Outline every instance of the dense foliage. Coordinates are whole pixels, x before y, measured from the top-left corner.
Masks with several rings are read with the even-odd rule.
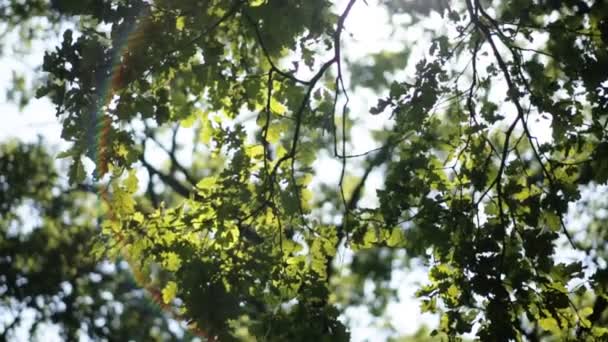
[[[19,326],[45,341],[48,324],[61,323],[61,336],[66,340],[75,340],[84,335],[95,339],[126,340],[130,339],[166,341],[180,339],[184,336],[168,330],[168,320],[161,315],[161,310],[154,304],[144,299],[145,292],[137,286],[124,261],[114,263],[94,258],[90,252],[98,233],[96,219],[98,209],[96,198],[87,188],[69,189],[60,183],[58,173],[54,170],[53,159],[40,144],[21,144],[11,140],[0,146],[0,170],[2,191],[0,195],[0,285],[2,314],[4,325],[1,340],[15,340]],[[27,311],[34,312],[33,321],[26,316]]]
[[[63,32],[59,45],[44,55],[43,68],[47,80],[36,93],[51,99],[63,126],[62,137],[73,145],[57,157],[68,160],[70,187],[95,192],[101,205],[67,199],[75,205],[48,213],[85,214],[84,218],[64,223],[72,233],[94,235],[94,256],[126,259],[139,283],[171,317],[189,323],[190,333],[212,340],[349,340],[348,329],[339,317],[347,306],[364,303],[379,316],[394,296],[390,283],[392,271],[406,268],[408,260],[420,260],[429,266],[428,282],[418,290],[422,311],[440,314],[440,324],[430,335],[452,339],[471,333],[481,340],[600,340],[608,338],[605,214],[577,225],[565,215],[576,201],[583,209],[606,203],[592,199],[596,187],[608,181],[608,5],[599,0],[532,1],[458,1],[386,0],[377,5],[362,1],[296,0],[156,0],[54,0],[46,10],[54,17],[79,24]],[[348,25],[374,24],[349,22],[349,15],[355,6],[385,6],[392,16],[406,15],[410,27],[437,20],[418,45],[367,55],[368,63],[348,58]],[[385,122],[384,130],[368,130],[378,147],[354,152],[354,128],[365,130],[370,119]],[[42,186],[5,178],[11,190],[1,200],[2,215],[10,215],[13,197]],[[83,251],[58,249],[67,262],[85,263],[85,270],[53,273],[72,279],[92,270]],[[354,94],[372,96],[373,108],[355,108],[350,101]],[[35,194],[46,206],[62,199],[47,191]],[[31,232],[31,244],[40,243],[37,234],[53,234],[56,225]],[[327,165],[341,168],[336,183],[325,178]],[[384,184],[377,189],[370,188],[369,179],[379,170]],[[9,255],[9,275],[26,270]],[[2,240],[2,255],[12,248],[10,237]],[[377,205],[363,205],[362,199],[376,194]],[[376,298],[370,299],[363,288],[371,282]],[[352,260],[338,262],[338,254],[352,252]],[[105,287],[124,280],[118,271]],[[86,314],[73,310],[74,319],[85,320]],[[37,251],[53,247],[49,244],[29,247]],[[592,194],[581,200],[584,187]],[[575,258],[559,257],[568,251]]]

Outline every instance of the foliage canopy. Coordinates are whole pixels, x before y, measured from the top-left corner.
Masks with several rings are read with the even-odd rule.
[[[375,5],[364,1],[164,0],[52,0],[47,12],[79,25],[63,32],[59,46],[45,54],[42,67],[47,78],[36,94],[50,98],[63,125],[62,138],[73,144],[57,157],[69,160],[70,186],[91,189],[101,197],[101,228],[94,244],[95,257],[125,258],[139,281],[174,318],[189,322],[192,334],[218,340],[349,340],[348,329],[338,317],[347,306],[365,302],[379,316],[393,297],[389,283],[394,268],[406,267],[395,260],[421,260],[429,267],[429,281],[418,290],[422,311],[441,314],[439,327],[430,334],[454,339],[470,332],[483,341],[556,339],[597,340],[608,338],[606,232],[601,223],[576,225],[565,216],[571,203],[581,200],[581,189],[608,181],[608,5],[599,0],[532,1],[407,1],[387,0]],[[354,6],[386,6],[391,16],[406,15],[408,28],[432,19],[442,23],[426,33],[428,42],[367,55],[368,63],[348,58],[348,26],[369,24],[348,21]],[[382,130],[366,129],[379,147],[355,153],[355,129],[365,130],[371,119],[386,122]],[[356,95],[373,96],[373,108],[357,108],[349,101]],[[335,183],[324,178],[326,165],[339,165],[340,175]],[[343,251],[353,253],[345,271],[337,261]],[[368,182],[379,169],[383,185],[373,190]],[[0,203],[3,213],[9,213],[12,196],[8,191]],[[377,299],[365,298],[364,284],[373,282]],[[366,193],[377,198],[377,205],[362,205]],[[576,251],[574,260],[558,258],[566,249]],[[75,205],[71,210],[92,211]]]

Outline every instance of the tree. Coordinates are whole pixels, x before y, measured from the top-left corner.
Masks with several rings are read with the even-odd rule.
[[[137,285],[124,261],[113,263],[89,254],[97,235],[95,195],[87,188],[67,189],[59,180],[59,174],[54,170],[53,159],[41,144],[30,145],[11,141],[0,146],[0,172],[3,176],[2,185],[5,191],[0,195],[1,232],[0,239],[0,260],[2,299],[0,306],[7,323],[2,332],[2,340],[12,340],[17,330],[28,320],[24,314],[27,310],[35,312],[30,329],[30,336],[45,336],[44,324],[59,323],[61,336],[67,340],[76,340],[83,335],[96,339],[127,340],[184,340],[182,331],[175,332],[168,329],[169,322],[158,306],[144,299],[144,293]]]
[[[433,16],[442,18],[442,27],[429,31],[430,41],[420,59],[408,59],[411,48],[369,55],[372,65],[349,59],[347,41],[350,14],[355,6],[373,6],[363,1],[181,1],[56,1],[52,1],[53,12],[81,23],[78,30],[65,30],[60,45],[45,55],[43,67],[49,80],[36,93],[51,98],[63,127],[62,138],[74,144],[58,156],[71,160],[69,175],[72,186],[92,186],[102,199],[104,215],[96,253],[127,260],[140,282],[176,318],[189,322],[192,333],[211,339],[310,340],[349,340],[348,330],[338,317],[345,306],[366,300],[362,285],[372,281],[378,299],[369,306],[379,315],[393,296],[388,281],[402,252],[429,265],[429,282],[418,291],[423,311],[441,313],[440,326],[430,334],[454,339],[471,332],[481,340],[600,340],[607,337],[605,233],[599,224],[576,227],[566,217],[569,204],[581,199],[581,188],[608,181],[607,107],[608,7],[603,1],[382,1],[392,15],[409,14],[412,27]],[[372,132],[379,147],[354,154],[352,128],[365,128],[364,117],[373,115],[386,122],[385,129]],[[377,104],[366,113],[350,105],[350,98],[363,88],[374,89]],[[377,206],[362,205],[372,173],[383,170]],[[318,163],[329,159],[339,162],[341,172],[336,185],[326,181]],[[345,250],[354,253],[347,272],[336,266],[338,253]],[[195,136],[185,159],[183,133],[187,128]],[[559,256],[570,249],[581,258],[563,261]],[[83,160],[94,163],[94,171],[88,174]],[[150,148],[160,146],[166,163]],[[387,77],[388,73],[405,70],[405,76]],[[353,291],[340,290],[347,281]]]

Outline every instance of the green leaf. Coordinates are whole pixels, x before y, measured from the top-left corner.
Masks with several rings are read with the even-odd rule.
[[[561,224],[560,217],[557,215],[551,212],[545,212],[543,215],[543,221],[547,227],[548,228],[553,231],[559,231],[561,228]]]
[[[578,315],[580,318],[580,325],[585,328],[591,328],[592,323],[587,319],[587,317],[593,314],[593,308],[589,307],[586,307],[579,310]]]
[[[85,180],[86,176],[84,166],[79,156],[74,157],[74,158],[69,171],[69,180],[70,184],[79,184],[83,182]]]
[[[261,6],[266,3],[266,0],[249,0],[249,5],[252,7],[257,7]]]
[[[281,137],[281,133],[282,133],[284,129],[281,125],[275,124],[273,124],[269,126],[268,131],[266,137],[267,141],[271,144],[275,144],[279,141]]]
[[[124,182],[125,190],[126,192],[131,194],[135,193],[138,189],[138,185],[139,183],[138,179],[136,175],[136,171],[134,170],[130,170],[127,177]]]
[[[278,114],[283,115],[286,111],[287,110],[285,106],[279,102],[274,98],[272,98],[270,102],[270,108],[272,112]]]
[[[177,283],[173,281],[169,281],[162,291],[162,297],[164,304],[168,304],[175,298],[177,293],[178,287]]]
[[[550,317],[545,317],[547,318],[540,319],[538,322],[541,329],[548,331],[554,334],[559,335],[561,332],[561,330],[558,324],[558,323],[555,319]]]
[[[72,149],[67,149],[69,150],[63,151],[57,154],[56,158],[59,159],[63,159],[69,157],[76,156],[77,154],[77,152]]]
[[[210,190],[214,187],[217,182],[217,177],[213,176],[209,176],[211,177],[206,177],[200,180],[196,185],[197,188],[203,190]]]
[[[204,144],[209,144],[213,135],[213,129],[210,122],[207,118],[203,118],[202,121],[202,125],[199,136],[199,140]]]
[[[163,255],[163,267],[168,271],[172,272],[176,272],[181,267],[182,263],[182,261],[178,254],[174,252],[165,252]]]
[[[180,16],[176,18],[176,24],[175,26],[178,31],[182,31],[184,29],[185,25],[185,18],[184,16]]]
[[[389,238],[386,242],[389,247],[394,247],[403,245],[405,241],[403,232],[402,231],[399,227],[395,227],[394,229],[393,227],[391,234]]]

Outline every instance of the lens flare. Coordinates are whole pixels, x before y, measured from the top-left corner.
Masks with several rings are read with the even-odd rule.
[[[114,42],[114,52],[112,56],[111,71],[108,77],[103,80],[99,89],[99,104],[93,114],[94,134],[95,143],[94,144],[93,159],[96,165],[95,172],[95,178],[99,179],[108,172],[109,159],[112,148],[112,118],[106,111],[118,92],[129,85],[133,53],[139,51],[146,46],[146,33],[154,23],[150,12],[143,12],[134,21],[129,29],[125,30],[125,34]],[[129,264],[136,282],[147,291],[152,301],[164,311],[170,313],[176,320],[189,321],[188,317],[178,311],[172,306],[164,302],[161,290],[150,283],[143,271],[138,266],[138,262],[133,259],[124,251],[123,256]],[[106,203],[108,208],[107,217],[111,221],[116,220],[111,203],[111,196],[107,187],[99,186],[99,195],[102,201]],[[207,340],[217,340],[194,324],[189,324],[188,329],[194,334]],[[120,231],[112,230],[116,241],[121,244],[126,241]]]

